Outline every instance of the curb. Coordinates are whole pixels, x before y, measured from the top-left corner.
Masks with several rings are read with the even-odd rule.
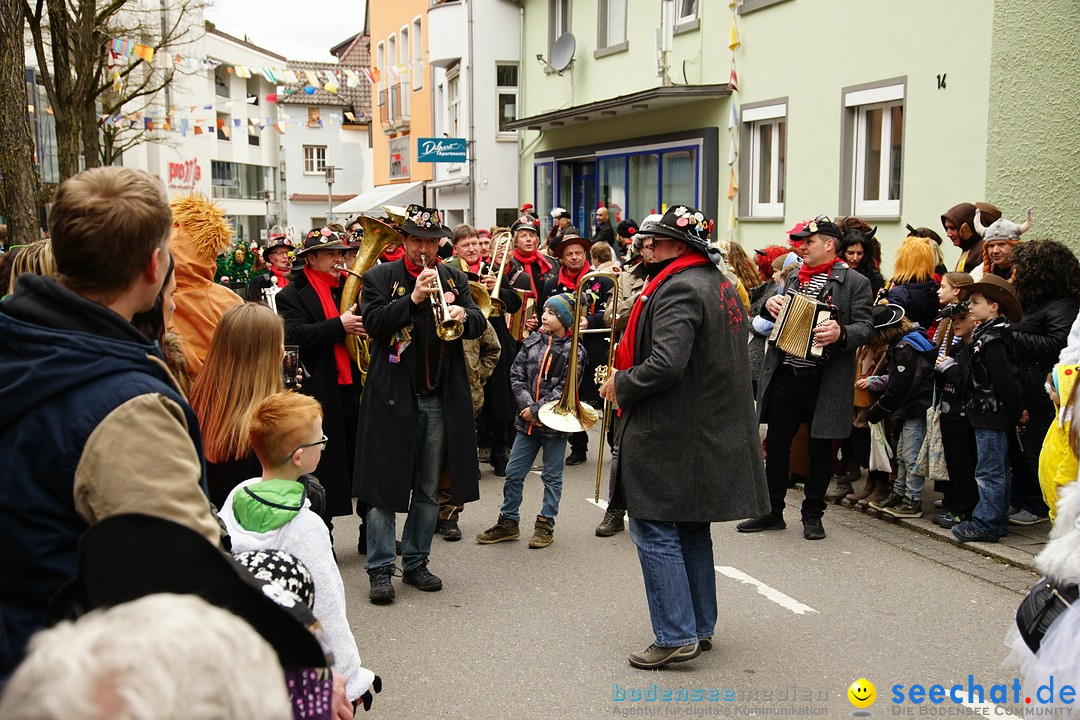
[[[965,543],[956,538],[950,531],[935,525],[929,518],[898,518],[868,507],[858,507],[852,503],[841,501],[835,506],[874,517],[882,521],[904,527],[942,542],[948,543],[972,552],[1039,575],[1041,574],[1034,564],[1034,556],[1030,553],[1006,544],[996,543]]]

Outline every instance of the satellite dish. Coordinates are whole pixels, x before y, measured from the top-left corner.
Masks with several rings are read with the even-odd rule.
[[[555,42],[551,51],[551,66],[560,74],[571,64],[576,48],[576,39],[572,33],[566,32],[561,35]]]

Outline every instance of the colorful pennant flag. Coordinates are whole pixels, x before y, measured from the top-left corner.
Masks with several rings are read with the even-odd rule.
[[[731,99],[730,104],[730,115],[728,129],[735,129],[739,124],[739,118],[737,106],[735,102]]]
[[[732,168],[730,172],[729,185],[727,193],[727,200],[733,200],[738,192],[737,182],[734,168]]]
[[[733,91],[739,91],[735,60],[733,55],[731,62],[730,72],[728,84],[730,89]]]
[[[729,40],[729,49],[733,51],[738,48],[741,44],[735,20],[733,17]]]
[[[277,85],[277,79],[273,71],[269,68],[264,67],[259,69],[264,77],[272,84]]]
[[[135,44],[133,52],[134,54],[143,60],[148,63],[152,63],[154,58],[155,51],[153,47],[141,44]]]

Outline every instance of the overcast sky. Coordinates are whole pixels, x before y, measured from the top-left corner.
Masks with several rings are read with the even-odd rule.
[[[210,0],[205,13],[207,19],[213,22],[219,30],[254,44],[292,60],[335,61],[329,49],[363,30],[365,0],[264,0]]]

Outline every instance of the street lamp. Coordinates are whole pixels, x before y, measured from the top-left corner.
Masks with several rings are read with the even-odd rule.
[[[270,207],[271,201],[271,193],[269,189],[265,189],[264,192],[265,210],[266,232],[266,238],[268,242],[270,237],[271,219]]]
[[[328,188],[328,209],[326,221],[329,225],[333,220],[333,211],[334,203],[332,193],[332,187],[335,181],[335,171],[344,169],[328,165],[325,168],[325,178]]]

